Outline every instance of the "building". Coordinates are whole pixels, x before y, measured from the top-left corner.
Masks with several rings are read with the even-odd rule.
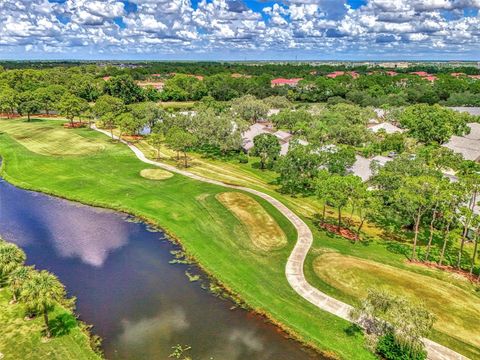
[[[404,132],[404,130],[392,124],[387,122],[383,122],[369,127],[369,128],[372,132],[376,133],[382,130],[386,132],[387,134],[400,133]]]
[[[331,73],[326,75],[327,78],[335,78],[341,76],[348,75],[355,79],[359,77],[360,76],[357,72],[353,71],[347,71],[349,72],[341,71],[335,71]]]
[[[384,166],[387,162],[393,159],[388,157],[378,155],[372,158],[366,158],[356,154],[356,161],[353,166],[349,170],[349,172],[354,175],[359,176],[363,181],[367,181],[372,177],[373,173],[372,168],[372,164],[375,163],[379,166]]]
[[[297,86],[300,81],[304,79],[302,78],[294,78],[290,79],[282,78],[278,78],[271,80],[271,85],[272,87],[281,86],[290,86],[294,87]]]
[[[255,137],[261,134],[268,133],[272,133],[272,129],[266,125],[260,123],[256,123],[252,125],[242,134],[243,142],[242,148],[246,151],[248,151],[252,149],[254,145],[253,140]]]
[[[271,134],[278,138],[281,146],[280,155],[285,156],[288,152],[293,135],[289,132],[280,130],[274,131],[270,123],[255,123],[249,127],[249,129],[242,134],[243,142],[242,148],[248,152],[255,146],[253,141],[256,136],[267,133]],[[308,142],[303,140],[296,140],[299,144],[304,146],[308,145]]]
[[[471,123],[467,125],[471,128],[470,134],[463,136],[452,136],[449,142],[443,145],[448,148],[457,153],[461,154],[466,160],[470,160],[480,162],[480,123]]]

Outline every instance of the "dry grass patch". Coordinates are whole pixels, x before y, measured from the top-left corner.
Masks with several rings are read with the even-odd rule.
[[[141,170],[140,175],[145,178],[152,180],[164,180],[172,177],[173,175],[172,173],[162,169],[156,168],[154,169],[145,169]]]
[[[2,120],[0,123],[0,131],[3,131],[9,135],[15,140],[29,150],[40,155],[53,156],[70,156],[75,155],[80,156],[94,154],[104,150],[104,145],[96,141],[81,136],[69,129],[47,125],[41,121],[34,121],[30,123],[19,120]]]
[[[480,297],[476,294],[444,281],[427,276],[372,261],[334,253],[328,253],[318,256],[313,263],[315,273],[324,281],[348,295],[358,298],[365,296],[369,288],[382,288],[397,294],[408,297],[417,301],[424,301],[426,305],[437,318],[434,328],[440,332],[480,348],[480,322],[475,320],[480,318]]]
[[[280,249],[284,247],[287,243],[287,238],[285,234],[278,224],[274,219],[259,203],[249,196],[245,194],[237,192],[227,192],[216,195],[216,197],[245,227],[249,237],[253,245],[261,250],[268,251]]]

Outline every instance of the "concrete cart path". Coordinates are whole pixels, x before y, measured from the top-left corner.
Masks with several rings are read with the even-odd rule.
[[[305,278],[303,269],[305,260],[308,252],[313,242],[313,236],[311,231],[302,219],[282,203],[271,196],[257,190],[246,187],[227,184],[220,181],[209,179],[178,168],[174,166],[148,159],[139,148],[124,140],[120,140],[130,148],[142,162],[203,182],[243,191],[253,194],[262,198],[271,204],[287,218],[294,226],[297,232],[297,241],[287,261],[285,273],[288,281],[292,288],[302,297],[319,308],[348,321],[352,321],[350,317],[350,313],[352,306],[331,297],[309,284]],[[423,339],[428,355],[428,359],[435,360],[468,360],[464,356],[444,346],[427,339]],[[96,128],[93,124],[92,128],[110,137],[112,135],[107,131]],[[118,137],[114,135],[115,139],[119,140]]]

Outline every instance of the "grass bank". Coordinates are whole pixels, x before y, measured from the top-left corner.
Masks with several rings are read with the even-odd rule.
[[[262,171],[255,166],[255,157],[249,164],[241,164],[236,160],[210,158],[192,152],[189,171],[205,177],[233,184],[251,187],[269,194],[283,202],[303,218],[313,231],[314,237],[314,244],[307,258],[305,273],[308,281],[326,293],[353,305],[357,305],[369,287],[385,287],[394,292],[405,294],[405,286],[409,283],[408,294],[414,301],[425,302],[432,312],[436,314],[438,320],[431,338],[473,359],[480,359],[479,332],[478,324],[471,320],[480,316],[480,294],[479,287],[460,276],[435,269],[431,269],[410,264],[401,248],[408,250],[409,244],[390,240],[389,236],[370,224],[365,227],[364,241],[356,245],[346,240],[320,230],[312,223],[312,215],[322,212],[322,203],[313,197],[292,197],[277,192],[277,186],[274,182],[276,174],[268,170]],[[162,148],[160,154],[162,161],[175,165],[175,153],[166,148]],[[137,144],[148,157],[155,158],[156,153],[144,140]],[[315,261],[326,253],[334,253],[337,261]],[[420,249],[426,246],[427,232],[420,240]],[[376,268],[383,269],[381,280],[377,277]],[[370,265],[363,268],[356,266],[363,261]],[[467,252],[472,250],[473,244],[466,244]],[[429,292],[422,284],[433,285]],[[329,210],[331,217],[337,216],[334,211]],[[331,276],[319,276],[319,274],[328,274]],[[456,251],[454,246],[451,251]],[[356,287],[356,292],[351,287]]]
[[[42,360],[46,359],[57,360],[97,360],[101,359],[90,347],[88,336],[81,327],[82,326],[73,315],[66,310],[58,306],[50,314],[50,324],[53,337],[47,340],[41,335],[45,325],[41,316],[31,319],[25,319],[25,306],[19,303],[10,304],[11,294],[4,287],[0,292],[0,352],[3,356],[2,360],[16,360],[21,359]]]
[[[81,155],[61,155],[68,150],[59,141],[54,156],[31,151],[9,133],[12,121],[17,123],[22,120],[0,120],[0,153],[4,159],[2,174],[5,179],[18,186],[48,193],[89,204],[111,208],[127,212],[148,220],[179,240],[189,254],[195,258],[203,267],[234,293],[240,295],[253,309],[270,317],[306,343],[339,358],[348,359],[371,359],[375,358],[363,347],[363,336],[349,331],[349,323],[322,311],[298,296],[289,285],[284,274],[285,264],[296,240],[295,229],[273,206],[261,199],[253,197],[278,224],[287,238],[287,245],[281,249],[267,251],[253,247],[246,241],[245,226],[233,213],[217,200],[217,195],[230,191],[225,188],[192,180],[176,174],[172,177],[161,181],[151,181],[140,176],[140,171],[146,167],[122,144],[112,143],[106,136],[87,129],[61,130],[64,137],[80,136],[89,142],[93,140],[104,147],[103,151]],[[58,129],[59,121],[39,121],[31,124],[43,127],[43,133]]]

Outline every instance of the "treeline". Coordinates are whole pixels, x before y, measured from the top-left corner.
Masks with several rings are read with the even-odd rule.
[[[439,103],[450,106],[480,106],[480,81],[466,76],[453,77],[448,73],[441,73],[441,68],[437,69],[437,79],[431,82],[419,76],[400,72],[395,76],[390,76],[381,71],[368,74],[364,73],[356,79],[347,74],[333,78],[323,76],[331,71],[345,68],[326,65],[316,70],[307,65],[282,64],[245,65],[210,63],[162,63],[162,64],[131,68],[123,68],[111,66],[100,67],[93,64],[69,67],[58,67],[43,69],[17,69],[0,71],[0,89],[10,89],[18,93],[30,93],[42,88],[54,86],[90,102],[105,94],[120,97],[127,103],[150,100],[177,101],[197,101],[208,95],[219,101],[227,101],[245,95],[253,95],[259,98],[264,98],[275,95],[288,97],[290,101],[303,102],[322,102],[335,103],[344,102],[367,106],[402,106],[418,103],[434,104]],[[276,77],[300,77],[304,79],[296,87],[284,86],[271,87],[271,80]],[[151,87],[139,87],[137,81],[146,79],[164,82],[163,92]],[[463,72],[467,74],[476,71],[466,68]],[[151,78],[155,72],[160,77]]]

